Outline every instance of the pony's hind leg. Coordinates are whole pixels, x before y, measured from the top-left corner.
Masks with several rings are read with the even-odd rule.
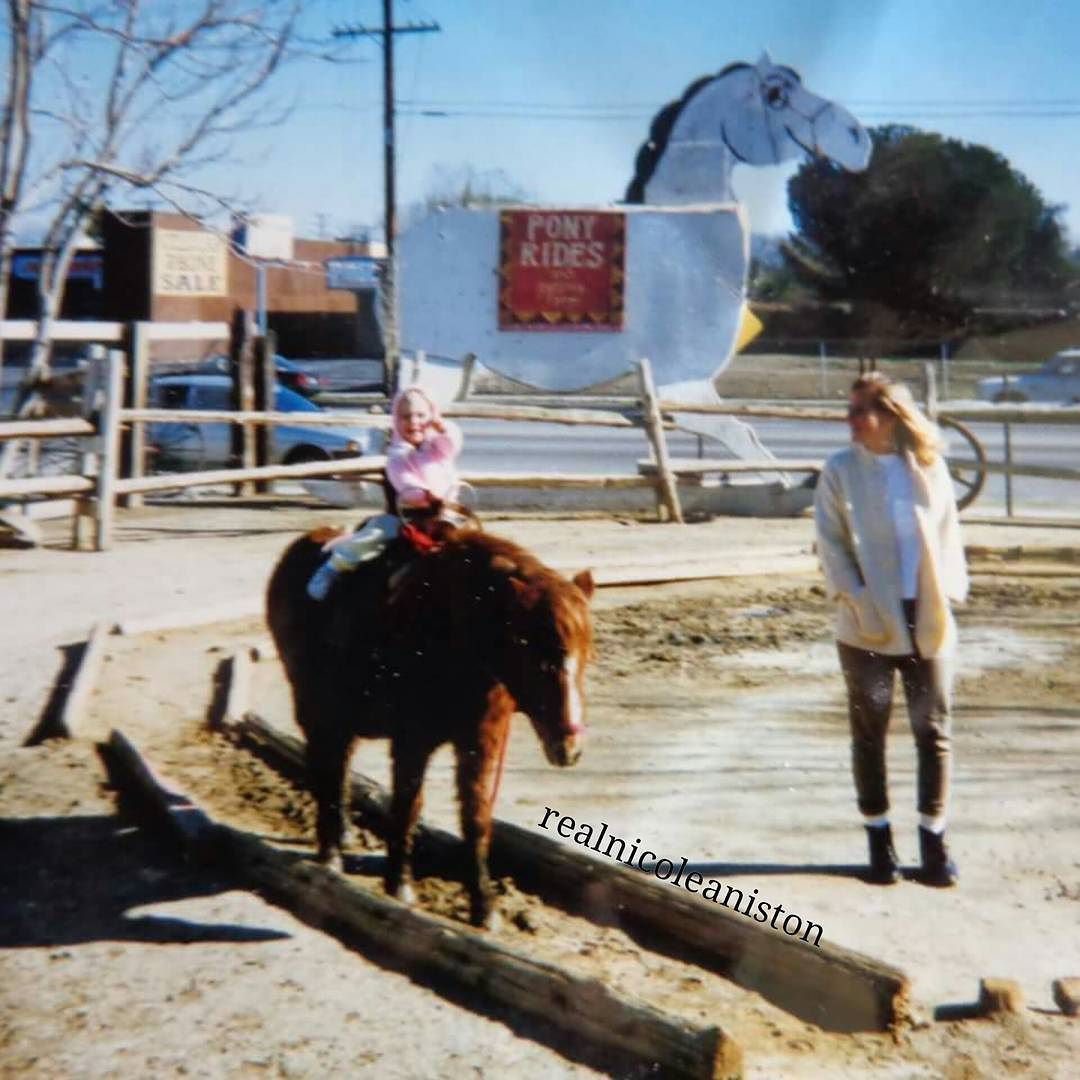
[[[414,838],[423,803],[423,780],[432,747],[404,746],[405,740],[395,739],[392,746],[393,760],[393,789],[387,841],[388,845],[387,867],[384,885],[388,895],[410,904],[414,899],[411,864]]]

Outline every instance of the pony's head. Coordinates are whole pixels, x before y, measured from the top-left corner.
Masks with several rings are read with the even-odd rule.
[[[592,654],[592,625],[589,602],[595,586],[591,574],[584,570],[571,580],[555,572],[520,547],[487,534],[473,534],[460,541],[481,564],[479,576],[486,581],[489,599],[484,625],[474,628],[476,648],[486,653],[491,673],[509,691],[518,709],[529,717],[551,765],[572,766],[581,755],[585,726],[584,675]]]

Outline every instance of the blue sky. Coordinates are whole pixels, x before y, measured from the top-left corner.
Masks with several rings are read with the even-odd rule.
[[[1080,38],[1080,4],[1067,0],[753,0],[745,4],[716,0],[395,0],[396,22],[437,20],[442,32],[397,37],[398,204],[418,200],[447,174],[472,167],[479,175],[499,170],[534,199],[549,204],[604,203],[621,197],[653,113],[698,77],[769,50],[774,60],[797,69],[809,90],[846,105],[865,124],[903,122],[995,148],[1034,182],[1049,202],[1071,204],[1065,219],[1074,243],[1080,243],[1080,67],[1074,57]],[[353,62],[334,65],[310,60],[295,65],[274,88],[277,100],[294,102],[293,112],[279,128],[251,132],[232,147],[231,162],[204,173],[201,179],[244,194],[261,210],[293,215],[298,235],[334,234],[356,224],[380,225],[382,212],[381,65],[378,43],[364,38],[341,49]],[[754,232],[782,233],[790,227],[784,185],[794,166],[763,169],[737,168],[734,186],[748,207]],[[381,0],[308,0],[302,29],[311,37],[328,37],[335,25],[381,23]],[[421,107],[446,115],[416,115]]]

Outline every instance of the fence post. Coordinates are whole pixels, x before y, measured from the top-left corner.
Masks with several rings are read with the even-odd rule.
[[[666,508],[670,520],[681,525],[684,521],[677,491],[676,480],[671,468],[663,425],[649,360],[643,357],[636,365],[639,377],[643,404],[643,420],[657,469],[656,479],[658,507]]]
[[[1003,423],[1004,436],[1004,472],[1005,484],[1006,516],[1010,518],[1013,516],[1013,476],[1012,472],[1013,460],[1011,436],[1011,424],[1007,422]]]
[[[932,361],[925,361],[923,365],[923,382],[924,410],[929,420],[936,421],[938,412],[938,404],[936,375]]]
[[[249,314],[241,309],[236,309],[233,316],[230,340],[230,357],[229,367],[232,378],[232,404],[234,409],[240,411],[254,411],[254,361]],[[254,432],[251,423],[232,424],[232,447],[234,459],[238,460],[241,468],[247,469],[253,466],[256,456]],[[241,481],[233,484],[233,496],[251,495],[255,489],[252,481]]]
[[[820,379],[820,396],[825,399],[828,395],[827,388],[827,362],[826,345],[824,341],[819,341],[819,357]]]
[[[947,342],[940,343],[940,352],[942,379],[942,396],[948,401],[950,397],[949,373],[950,350]]]
[[[129,323],[128,343],[129,347],[129,359],[127,384],[129,391],[126,396],[129,406],[135,409],[147,408],[150,353],[149,323],[144,322]],[[146,440],[145,424],[141,421],[133,421],[130,426],[130,432],[125,441],[126,452],[122,464],[123,476],[141,478],[145,472]],[[143,505],[143,497],[139,492],[121,496],[121,504],[129,508],[135,508]]]
[[[92,344],[87,347],[87,364],[83,378],[81,410],[83,418],[95,423],[98,429],[97,435],[84,441],[79,460],[78,472],[83,476],[97,475],[101,443],[100,411],[102,406],[103,390],[105,379],[104,370],[106,351],[104,345]],[[75,496],[75,511],[72,523],[71,545],[74,550],[80,550],[82,542],[82,521],[96,512],[96,506],[93,497],[80,494]]]
[[[255,362],[254,397],[254,406],[257,411],[266,412],[273,411],[275,407],[276,373],[274,358],[276,351],[276,334],[272,331],[267,331],[256,339],[254,345]],[[255,429],[255,461],[257,466],[270,465],[273,454],[273,425],[264,422]],[[261,493],[272,492],[274,484],[271,480],[255,481],[255,491]]]
[[[475,353],[469,352],[464,355],[460,384],[454,398],[455,401],[465,401],[469,396],[475,372],[477,357]]]
[[[104,368],[104,398],[98,421],[101,443],[98,466],[96,535],[94,548],[99,551],[107,550],[111,546],[115,506],[115,485],[120,463],[120,413],[122,405],[124,366],[124,354],[121,350],[109,349]]]

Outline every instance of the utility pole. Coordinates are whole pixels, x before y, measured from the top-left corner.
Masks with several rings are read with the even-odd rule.
[[[383,105],[384,151],[384,228],[387,253],[382,284],[383,329],[387,390],[391,391],[395,388],[400,349],[396,279],[395,246],[397,227],[395,163],[395,127],[394,62],[393,43],[395,34],[418,33],[440,31],[441,27],[436,22],[410,23],[395,26],[393,20],[393,0],[383,0],[383,25],[378,27],[346,26],[333,29],[333,37],[347,38],[364,37],[381,38],[383,62],[384,100]]]

